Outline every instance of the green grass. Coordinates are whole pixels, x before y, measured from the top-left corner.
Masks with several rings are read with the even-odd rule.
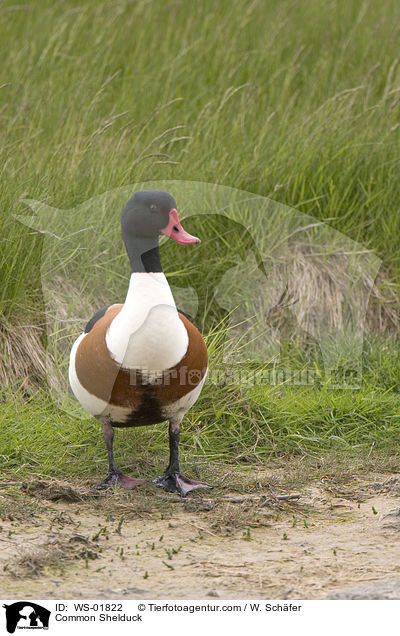
[[[20,200],[28,196],[65,209],[109,189],[148,179],[200,180],[232,186],[265,195],[329,221],[336,228],[377,251],[398,282],[400,273],[397,240],[400,222],[397,212],[400,191],[399,166],[399,76],[397,33],[400,9],[397,2],[284,1],[254,2],[244,6],[242,2],[171,3],[121,2],[117,4],[84,1],[61,4],[41,0],[20,6],[7,1],[0,5],[2,84],[0,91],[0,163],[1,169],[0,220],[5,237],[0,260],[3,311],[11,312],[26,305],[26,291],[36,284],[40,242],[13,221],[12,213],[24,211]]]
[[[0,3],[0,52],[2,63],[0,98],[0,326],[3,339],[13,340],[8,323],[42,325],[46,316],[39,267],[47,253],[47,239],[15,220],[14,215],[28,213],[26,199],[37,200],[66,211],[103,192],[150,180],[200,181],[224,185],[263,195],[327,222],[380,257],[391,289],[399,290],[400,180],[400,68],[398,57],[400,6],[396,1],[284,0],[173,2],[100,2],[85,0],[56,3],[45,0],[19,5],[7,0]],[[376,333],[364,342],[364,383],[359,391],[286,387],[231,387],[228,391],[209,386],[190,416],[183,444],[188,457],[231,460],[248,456],[260,461],[272,456],[354,449],[361,453],[399,451],[399,347],[396,336]],[[77,419],[57,409],[43,384],[41,393],[28,399],[8,394],[1,406],[0,446],[5,473],[95,476],[104,462],[104,450],[95,421]],[[184,253],[171,243],[162,250],[165,269],[176,286],[194,285],[200,305],[198,321],[206,333],[223,317],[212,305],[212,293],[221,276],[248,247],[240,227],[212,215],[207,219],[189,219],[186,229],[205,238],[201,252]],[[59,245],[59,275],[71,283],[76,298],[121,300],[129,271],[116,224],[119,208],[99,210],[96,231],[76,254],[66,243]],[[160,463],[166,449],[164,428],[134,431],[118,447],[122,463],[128,464],[136,453],[148,452]],[[307,356],[292,343],[282,355],[300,367],[307,363]],[[66,345],[56,363],[62,369],[66,362]]]
[[[367,388],[356,392],[275,387],[246,390],[240,387],[219,388],[209,384],[183,424],[181,451],[182,466],[190,473],[198,466],[204,479],[214,466],[223,464],[242,465],[269,465],[271,461],[290,457],[317,458],[335,455],[341,463],[347,456],[350,467],[355,458],[390,458],[391,464],[400,457],[400,395]],[[0,406],[0,442],[3,476],[18,481],[33,476],[64,478],[75,480],[100,478],[107,470],[107,458],[99,424],[92,418],[78,419],[60,410],[40,394],[27,399],[17,393]],[[152,427],[117,431],[115,442],[115,455],[118,466],[129,473],[150,478],[163,471],[168,461],[167,425],[163,424]]]

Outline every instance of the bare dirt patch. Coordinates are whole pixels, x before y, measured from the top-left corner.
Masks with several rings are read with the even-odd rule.
[[[217,490],[183,500],[163,494],[149,485],[127,493],[120,491],[98,495],[85,486],[78,487],[62,482],[31,482],[16,486],[0,486],[0,597],[5,598],[192,598],[279,598],[284,599],[323,598],[342,588],[400,576],[400,481],[397,475],[370,475],[366,477],[339,479],[324,478],[303,485],[295,490],[281,486],[275,472],[251,477],[253,487],[243,488],[241,493]]]

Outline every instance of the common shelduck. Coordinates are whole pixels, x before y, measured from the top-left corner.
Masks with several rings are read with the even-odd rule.
[[[145,481],[123,475],[116,466],[113,455],[114,427],[133,427],[154,424],[168,420],[170,459],[165,473],[152,482],[170,492],[178,492],[182,497],[195,488],[211,488],[209,484],[187,478],[180,471],[178,454],[181,420],[197,400],[204,384],[208,367],[208,359],[206,345],[199,331],[176,306],[170,287],[162,270],[159,253],[159,238],[162,233],[181,245],[200,243],[199,239],[186,232],[180,223],[175,199],[164,191],[141,191],[135,193],[124,206],[121,219],[122,234],[132,270],[125,304],[115,304],[99,310],[87,324],[85,330],[74,343],[70,354],[69,379],[73,393],[84,408],[102,423],[109,464],[109,474],[94,488],[105,489],[117,485],[129,489]]]

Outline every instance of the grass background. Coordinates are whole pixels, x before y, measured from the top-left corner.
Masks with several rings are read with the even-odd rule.
[[[382,258],[385,285],[398,294],[400,280],[399,239],[400,143],[400,5],[396,2],[321,0],[216,1],[102,2],[83,0],[65,3],[40,0],[20,5],[6,1],[0,3],[0,53],[2,61],[0,88],[0,280],[0,325],[2,356],[12,381],[3,391],[0,409],[0,450],[6,475],[38,473],[90,477],[105,469],[105,457],[96,422],[69,417],[52,403],[45,383],[27,391],[26,367],[20,360],[40,358],[45,336],[40,271],[44,238],[15,221],[14,215],[26,213],[28,197],[65,210],[103,192],[140,181],[169,179],[207,181],[259,193],[325,221]],[[266,461],[273,456],[322,455],[332,450],[353,456],[377,453],[399,456],[399,349],[396,332],[377,328],[365,344],[363,386],[357,391],[333,391],[322,385],[314,388],[264,387],[219,389],[210,384],[188,418],[183,447],[189,461]],[[133,451],[153,457],[166,457],[165,427],[130,432],[126,442],[117,446],[117,458],[129,465]],[[111,245],[108,259],[98,265],[98,281],[83,275],[78,295],[114,279],[113,253]],[[224,222],[214,218],[202,231],[220,237],[214,267],[230,258]],[[174,249],[165,254],[165,271],[177,274]],[[213,283],[211,270],[205,271],[207,251],[203,252],[204,294]],[[21,324],[30,325],[29,340],[21,337]],[[193,219],[187,229],[196,234],[197,225]]]

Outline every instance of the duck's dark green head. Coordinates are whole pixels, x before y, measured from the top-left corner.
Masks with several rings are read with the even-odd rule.
[[[168,192],[154,190],[136,192],[129,200],[126,204],[123,211],[121,220],[122,232],[124,240],[130,237],[145,238],[153,238],[157,237],[161,234],[165,234],[179,244],[182,245],[201,242],[198,238],[187,233],[183,228],[179,221],[176,201]]]
[[[184,230],[179,220],[175,199],[168,192],[154,190],[136,192],[127,202],[122,213],[121,222],[122,235],[128,254],[131,263],[132,271],[145,271],[150,272],[161,271],[158,252],[158,240],[162,233],[181,245],[200,243],[200,239],[191,235]]]

